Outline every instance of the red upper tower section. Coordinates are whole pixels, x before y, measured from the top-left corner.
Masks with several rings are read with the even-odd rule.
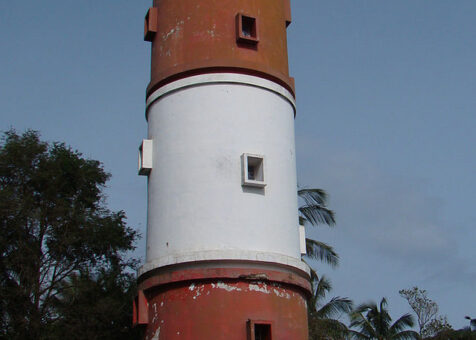
[[[154,5],[147,14],[145,21],[145,32],[144,39],[152,42],[151,81],[147,89],[148,95],[161,86],[175,80],[195,74],[222,72],[233,72],[254,75],[274,81],[285,87],[294,94],[294,79],[289,76],[288,65],[286,28],[291,21],[290,0],[154,0]]]

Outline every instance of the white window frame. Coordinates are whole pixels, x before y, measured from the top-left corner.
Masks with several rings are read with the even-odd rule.
[[[266,181],[266,169],[265,158],[263,155],[248,153],[243,153],[241,157],[242,173],[242,186],[247,186],[254,187],[263,188],[267,185],[265,179]],[[258,179],[249,179],[248,166],[250,161],[258,162],[257,167],[258,174],[257,175]]]

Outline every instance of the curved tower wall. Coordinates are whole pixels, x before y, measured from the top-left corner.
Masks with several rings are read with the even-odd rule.
[[[297,208],[294,133],[294,100],[291,94],[281,86],[267,80],[247,75],[221,73],[196,76],[170,83],[150,104],[147,111],[149,131],[148,138],[153,141],[153,168],[149,176],[147,251],[147,265],[156,267],[190,260],[235,259],[255,260],[268,258],[280,263],[300,265],[300,255]],[[242,185],[242,161],[240,156],[245,153],[264,155],[264,188]]]
[[[145,40],[152,41],[151,80],[147,88],[146,115],[149,137],[140,145],[139,174],[148,176],[148,216],[146,262],[139,270],[138,295],[134,303],[134,322],[145,327],[145,339],[216,339],[231,340],[282,339],[307,340],[307,297],[310,293],[309,269],[301,260],[303,237],[298,228],[294,120],[295,115],[294,82],[288,73],[286,26],[291,22],[289,0],[179,0],[155,0],[145,19]]]
[[[291,21],[289,0],[224,0],[218,1],[178,0],[155,0],[153,9],[146,21],[146,39],[152,41],[151,64],[151,80],[147,89],[148,95],[166,83],[195,74],[199,74],[228,71],[243,74],[257,75],[271,80],[282,85],[294,94],[294,80],[289,76],[288,63],[286,27]],[[246,18],[255,18],[256,30],[246,39],[237,39],[237,15],[242,15]]]

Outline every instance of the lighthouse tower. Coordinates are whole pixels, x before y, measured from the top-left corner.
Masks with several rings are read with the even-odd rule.
[[[309,269],[300,259],[305,248],[302,230],[298,227],[294,126],[295,113],[294,82],[288,72],[286,28],[291,21],[289,0],[155,0],[145,19],[145,40],[152,42],[151,79],[147,89],[146,114],[149,135],[140,145],[139,174],[148,177],[148,214],[146,262],[139,270],[138,295],[134,303],[134,322],[145,327],[145,339],[230,340],[304,340],[308,338],[306,298],[310,292]]]

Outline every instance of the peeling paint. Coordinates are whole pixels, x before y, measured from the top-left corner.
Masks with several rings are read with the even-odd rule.
[[[204,285],[200,286],[202,287],[197,287],[196,293],[194,297],[193,295],[193,299],[195,299],[200,296],[204,289]]]
[[[188,289],[193,292],[194,291],[195,291],[195,295],[193,297],[194,300],[201,295],[203,291],[205,286],[203,285],[199,286],[195,286],[195,285],[193,282],[189,287]]]
[[[216,288],[223,289],[229,292],[234,291],[241,291],[241,288],[236,287],[234,286],[228,285],[223,282],[217,282],[217,284],[216,285],[212,283],[212,288]]]
[[[273,293],[274,292],[276,296],[281,297],[288,299],[292,298],[291,297],[290,294],[286,292],[282,292],[276,289],[273,289]]]
[[[150,340],[159,340],[160,334],[160,328],[159,326],[155,333],[152,339]]]
[[[171,35],[175,32],[175,28],[172,28],[170,31],[162,35],[163,42],[164,41],[166,41],[169,37]]]
[[[152,324],[153,324],[158,320],[157,305],[155,302],[152,307],[153,307],[154,313],[153,319],[152,320]]]
[[[172,34],[180,32],[184,23],[183,19],[182,21],[178,22],[177,22],[176,26],[169,31],[169,32],[162,34],[162,40],[165,42]]]
[[[271,292],[267,289],[267,285],[263,283],[261,287],[260,286],[259,284],[249,284],[249,290],[252,291],[262,292],[263,293],[268,294]]]

